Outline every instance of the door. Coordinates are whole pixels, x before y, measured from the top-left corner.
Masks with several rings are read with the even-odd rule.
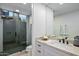
[[[21,22],[20,25],[20,43],[24,45],[26,45],[26,22]]]
[[[3,23],[3,31],[4,29],[3,33],[4,37],[3,36],[4,42],[5,43],[14,42],[15,40],[15,30],[16,32],[15,27],[16,29],[15,21],[13,20],[4,20]]]
[[[3,45],[4,51],[8,51],[6,50],[10,49],[14,47],[16,42],[15,37],[16,28],[16,24],[14,20],[13,19],[9,20],[5,19],[7,20],[3,20]]]

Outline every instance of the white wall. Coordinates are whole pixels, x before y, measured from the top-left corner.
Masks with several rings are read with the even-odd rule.
[[[59,31],[60,25],[61,24],[62,25],[66,24],[67,26],[67,31],[69,35],[73,37],[74,36],[79,35],[79,11],[75,11],[77,12],[74,12],[62,15],[58,16],[55,17],[54,22],[54,34],[58,35],[60,30]]]
[[[41,4],[33,4],[32,13],[33,20],[32,23],[33,21],[32,26],[32,44],[33,48],[32,53],[34,56],[35,54],[34,50],[35,52],[35,47],[34,49],[35,45],[35,39],[38,37],[45,35],[47,32],[47,36],[48,35],[52,34],[51,35],[53,34],[53,11],[47,7]]]
[[[46,15],[46,29],[47,35],[52,35],[53,33],[53,10],[52,10],[47,7],[46,8],[46,12],[47,10]]]
[[[4,51],[3,50],[3,22],[0,18],[0,52]]]

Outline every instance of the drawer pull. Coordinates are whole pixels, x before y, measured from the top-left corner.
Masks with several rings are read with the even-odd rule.
[[[40,52],[42,51],[38,50],[39,53],[42,53]]]
[[[37,45],[40,47],[41,47],[41,45]]]

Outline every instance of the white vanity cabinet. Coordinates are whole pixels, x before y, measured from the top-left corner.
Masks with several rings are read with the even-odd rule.
[[[75,55],[68,52],[64,51],[63,51],[52,46],[45,44],[44,44],[40,42],[36,41],[35,50],[36,48],[35,52],[36,56],[73,56]]]
[[[48,46],[49,45],[44,45],[44,56],[75,56],[73,54],[63,51],[54,47]]]
[[[38,42],[36,42],[35,47],[35,55],[38,56],[43,56],[44,54],[44,47],[43,49],[44,45],[42,43]]]

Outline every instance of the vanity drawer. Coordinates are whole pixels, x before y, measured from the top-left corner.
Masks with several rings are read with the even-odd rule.
[[[42,43],[38,42],[36,42],[35,46],[37,47],[35,48],[42,49],[43,45]]]
[[[43,52],[45,51],[38,49],[36,49],[36,53],[35,51],[36,56],[43,56]]]

